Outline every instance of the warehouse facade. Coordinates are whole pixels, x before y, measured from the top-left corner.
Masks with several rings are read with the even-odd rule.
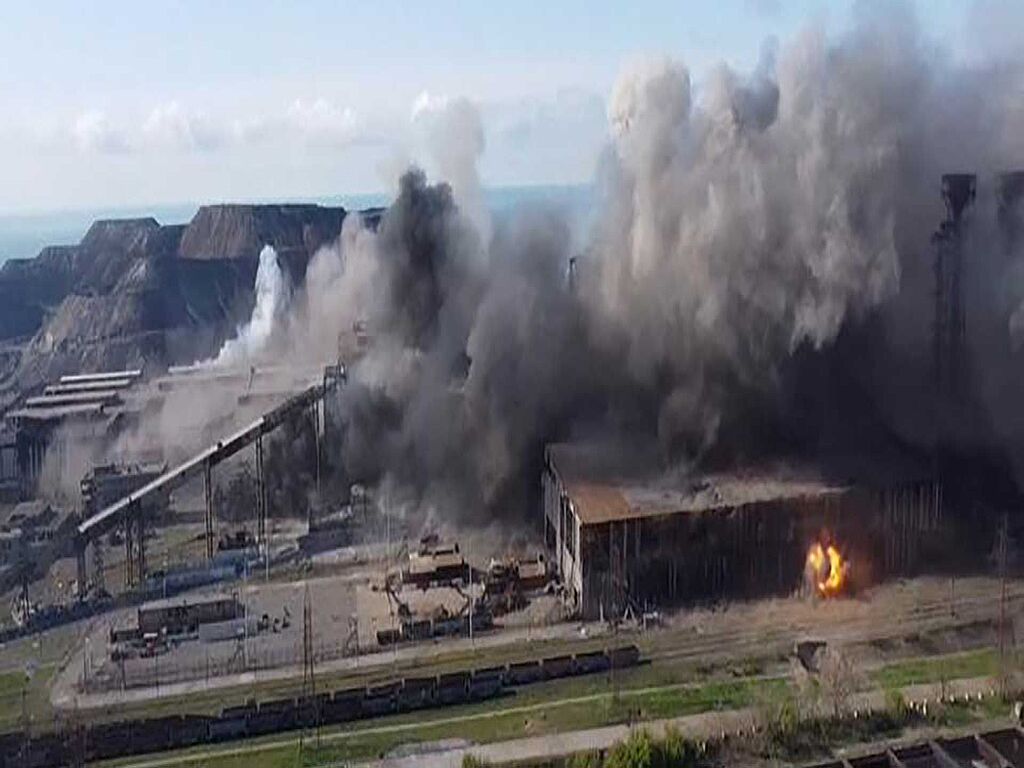
[[[586,619],[598,619],[689,602],[790,593],[802,585],[808,547],[825,536],[836,541],[852,560],[861,583],[916,568],[931,535],[938,535],[942,514],[941,485],[929,477],[873,484],[830,481],[805,468],[767,468],[694,476],[651,475],[633,455],[630,466],[603,447],[583,444],[555,444],[547,446],[542,481],[544,535],[549,557],[560,575],[570,607]]]

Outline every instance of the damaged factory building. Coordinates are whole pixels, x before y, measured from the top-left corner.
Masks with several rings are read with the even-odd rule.
[[[932,544],[938,545],[942,515],[942,484],[922,473],[913,480],[836,482],[808,469],[754,469],[686,477],[651,473],[657,463],[590,444],[555,444],[547,446],[542,481],[545,543],[554,567],[558,569],[570,607],[585,619],[603,619],[691,602],[792,593],[804,584],[808,549],[825,538],[834,541],[853,565],[852,586],[863,585],[886,576],[914,571]]]
[[[871,447],[838,452],[843,456],[815,456],[811,461],[783,459],[756,466],[731,466],[706,473],[667,469],[658,455],[606,443],[551,443],[545,450],[541,484],[544,536],[551,566],[557,571],[570,610],[586,619],[615,617],[682,604],[792,593],[800,588],[827,596],[864,587],[892,576],[908,575],[957,558],[982,558],[991,549],[992,515],[972,514],[968,522],[962,510],[999,509],[1006,501],[997,488],[975,479],[988,477],[984,458],[949,450],[963,439],[964,424],[984,424],[971,394],[975,386],[969,338],[967,282],[971,269],[983,269],[969,239],[979,181],[973,173],[944,174],[940,190],[945,212],[933,237],[932,393],[921,393],[933,401],[935,441],[916,444],[886,439]],[[1020,243],[1024,172],[998,174],[991,182],[1002,261],[1009,264]],[[996,500],[986,507],[977,494],[981,487]]]

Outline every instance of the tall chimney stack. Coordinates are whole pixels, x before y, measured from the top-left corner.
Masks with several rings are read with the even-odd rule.
[[[976,174],[959,174],[943,174],[942,179],[942,194],[947,210],[947,222],[958,224],[966,211],[973,202],[976,195]]]
[[[1004,248],[1008,251],[1012,250],[1018,243],[1024,233],[1024,169],[1000,174],[997,180],[997,219],[1003,239]]]
[[[933,340],[934,378],[937,391],[945,401],[959,401],[966,388],[966,322],[963,289],[963,262],[962,237],[965,224],[976,195],[976,178],[974,174],[957,173],[942,175],[941,190],[946,209],[946,217],[933,237],[934,253],[935,297]]]

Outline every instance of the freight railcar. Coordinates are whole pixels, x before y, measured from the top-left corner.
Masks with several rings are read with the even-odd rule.
[[[27,742],[20,733],[0,734],[0,766],[14,765],[37,768],[65,765],[78,754],[91,761],[176,749],[213,741],[227,741],[322,724],[333,724],[433,706],[450,706],[497,696],[507,688],[549,680],[628,667],[639,663],[640,651],[634,644],[605,650],[569,655],[559,655],[490,667],[444,673],[434,677],[411,677],[360,688],[343,689],[300,699],[287,698],[226,708],[217,716],[173,716],[98,724],[75,731],[39,734]]]
[[[335,691],[324,707],[323,718],[323,723],[339,723],[359,719],[362,715],[362,705],[365,692],[362,688]]]
[[[470,675],[469,671],[458,671],[439,675],[437,682],[437,701],[439,705],[448,706],[464,703],[468,700]]]
[[[401,688],[401,681],[386,683],[367,687],[363,702],[363,713],[367,716],[378,716],[392,713],[397,710],[397,698]]]
[[[540,660],[533,659],[529,661],[512,663],[508,664],[506,668],[505,680],[507,685],[513,686],[526,685],[538,682],[544,679],[544,674]]]
[[[401,689],[398,695],[398,708],[402,711],[410,711],[432,706],[435,699],[437,681],[435,677],[413,677],[404,679]]]
[[[590,653],[576,654],[574,657],[576,674],[592,674],[607,671],[610,667],[610,660],[606,651],[595,651]]]
[[[575,670],[573,657],[569,654],[544,658],[541,663],[544,678],[550,680],[570,676],[574,674]]]

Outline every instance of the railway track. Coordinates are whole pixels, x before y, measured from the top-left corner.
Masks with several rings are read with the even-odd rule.
[[[955,602],[956,612],[951,616],[949,600],[934,599],[922,604],[912,605],[898,612],[889,612],[884,618],[873,611],[866,615],[836,619],[832,623],[828,604],[817,606],[822,611],[811,619],[796,620],[785,626],[758,626],[738,631],[735,627],[717,628],[686,639],[686,629],[668,630],[645,645],[645,656],[652,660],[675,661],[702,661],[771,656],[791,652],[793,641],[807,637],[843,644],[905,639],[909,636],[969,627],[984,622],[997,620],[1001,598],[998,594],[961,595]],[[1024,586],[1007,591],[1006,610],[1009,615],[1024,609]]]

